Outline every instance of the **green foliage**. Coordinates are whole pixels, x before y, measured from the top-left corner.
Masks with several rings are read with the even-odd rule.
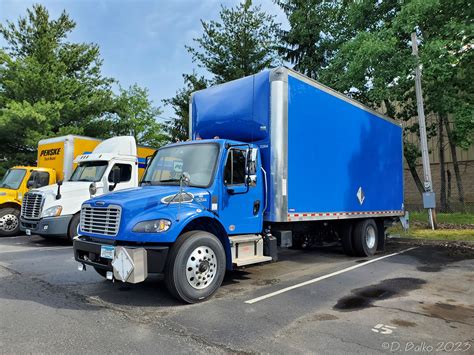
[[[176,96],[162,101],[166,104],[173,107],[175,117],[167,123],[167,130],[174,142],[188,139],[189,99],[191,92],[205,88],[211,84],[218,84],[254,74],[264,69],[280,64],[281,60],[278,55],[278,43],[279,25],[275,22],[274,17],[263,12],[260,6],[253,6],[251,0],[245,0],[235,7],[228,8],[221,5],[220,21],[201,21],[203,32],[202,36],[194,39],[197,47],[185,46],[199,67],[204,68],[212,75],[211,80],[207,80],[203,77],[198,77],[196,73],[183,75],[185,86],[176,92]]]
[[[8,160],[2,164],[10,166],[19,163],[33,163],[35,159],[37,143],[39,139],[68,133],[101,135],[107,133],[94,127],[94,120],[108,111],[113,103],[111,87],[112,79],[103,77],[100,70],[101,64],[98,46],[90,44],[66,42],[67,36],[76,25],[64,11],[56,20],[50,19],[47,9],[41,5],[34,5],[31,9],[27,9],[27,17],[20,17],[16,23],[10,22],[0,26],[0,33],[6,41],[6,47],[0,51],[0,136],[2,157]]]
[[[26,17],[20,17],[17,22],[10,22],[0,25],[0,35],[6,40],[6,47],[0,50],[0,174],[8,167],[17,164],[35,164],[37,144],[40,139],[69,134],[80,134],[95,137],[104,138],[119,134],[133,134],[139,143],[158,147],[167,139],[156,119],[160,112],[148,98],[148,91],[135,85],[126,90],[121,89],[118,95],[113,94],[111,85],[116,81],[101,74],[101,61],[98,45],[86,43],[71,43],[66,39],[76,25],[65,11],[56,19],[51,19],[46,8],[41,5],[35,5],[27,11]]]
[[[116,97],[115,102],[114,114],[109,114],[106,116],[111,125],[110,126],[113,135],[130,135],[134,136],[138,144],[154,147],[159,147],[168,141],[168,137],[163,132],[162,126],[156,121],[162,111],[157,107],[153,107],[153,103],[148,96],[148,90],[135,84],[127,89],[120,88],[120,94]]]
[[[173,141],[184,141],[188,139],[189,135],[189,100],[192,92],[206,88],[209,82],[202,76],[199,77],[194,71],[192,74],[183,74],[183,77],[185,86],[177,91],[175,96],[169,99],[162,100],[167,105],[169,105],[173,108],[175,117],[167,122],[166,129]]]
[[[416,115],[416,106],[413,70],[415,63],[411,48],[411,33],[416,31],[420,41],[419,48],[421,62],[423,69],[422,85],[425,98],[425,111],[440,114],[450,114],[453,119],[454,133],[458,146],[467,147],[471,144],[474,127],[473,112],[473,87],[470,83],[474,69],[472,40],[473,34],[473,16],[469,0],[442,1],[438,0],[380,1],[376,2],[369,0],[328,2],[321,0],[280,0],[280,4],[288,16],[291,29],[282,36],[287,45],[282,51],[286,59],[294,63],[297,69],[344,93],[349,95],[376,109],[385,108],[388,115],[405,121]],[[415,159],[418,155],[411,147],[407,151],[407,159]],[[417,130],[416,126],[406,128]]]
[[[197,48],[186,46],[187,49],[199,66],[208,70],[213,76],[213,83],[221,83],[253,74],[272,66],[279,62],[277,51],[279,25],[274,20],[274,16],[269,15],[262,11],[260,6],[253,6],[251,0],[245,0],[235,7],[228,8],[221,5],[220,21],[201,21],[203,32],[202,36],[193,40],[197,43]]]

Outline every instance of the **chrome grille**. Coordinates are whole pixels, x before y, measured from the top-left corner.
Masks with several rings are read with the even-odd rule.
[[[39,193],[29,192],[24,195],[22,203],[21,216],[27,219],[40,219],[41,211],[43,203],[43,195]]]
[[[121,207],[114,205],[110,205],[107,207],[93,207],[88,204],[82,205],[80,221],[80,229],[84,232],[112,236],[116,236],[118,232],[120,223],[121,213]]]

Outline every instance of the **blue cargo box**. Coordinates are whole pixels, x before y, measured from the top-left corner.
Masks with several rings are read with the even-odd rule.
[[[262,164],[268,176],[268,206],[265,212],[265,221],[276,222],[394,216],[403,215],[403,161],[402,128],[397,122],[374,111],[354,100],[292,70],[281,67],[193,93],[190,106],[190,134],[192,139],[218,137],[257,144],[261,148]]]

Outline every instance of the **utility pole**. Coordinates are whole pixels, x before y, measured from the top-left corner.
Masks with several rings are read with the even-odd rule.
[[[412,54],[416,57],[415,80],[415,85],[417,104],[417,108],[419,123],[420,138],[422,158],[424,177],[424,187],[425,191],[423,194],[423,204],[425,209],[428,209],[429,213],[429,221],[433,230],[435,229],[435,211],[436,203],[435,194],[433,190],[428,148],[425,117],[421,84],[421,72],[419,60],[417,38],[416,33],[412,33],[411,37],[412,41]]]

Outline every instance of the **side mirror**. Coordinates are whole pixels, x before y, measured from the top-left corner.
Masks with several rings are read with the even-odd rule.
[[[115,185],[119,183],[120,183],[121,177],[121,172],[120,168],[116,167],[115,166],[112,170],[112,181]]]
[[[27,183],[27,188],[30,189],[34,187],[35,183],[35,181],[33,180],[29,180]]]
[[[58,180],[57,183],[58,188],[57,191],[56,198],[57,200],[61,198],[60,187],[61,185],[62,187],[63,182],[62,180]]]
[[[120,183],[121,177],[121,169],[115,166],[112,169],[111,174],[111,178],[113,185],[110,185],[109,187],[109,191],[113,191],[116,187],[117,184]]]

